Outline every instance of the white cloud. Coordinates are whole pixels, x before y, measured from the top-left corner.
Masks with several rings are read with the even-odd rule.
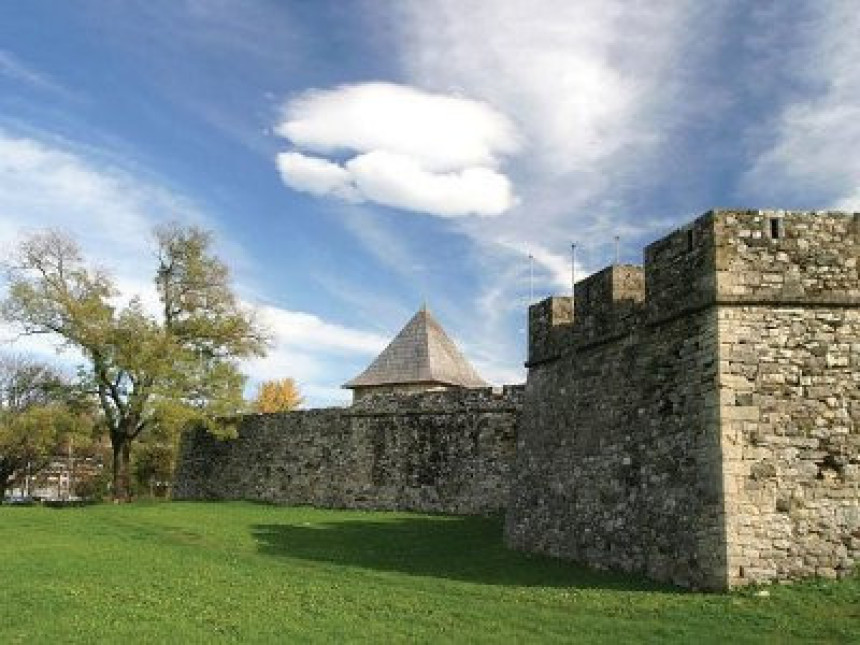
[[[346,164],[354,179],[357,190],[368,200],[401,209],[428,212],[441,216],[455,217],[471,214],[482,216],[491,216],[501,214],[515,203],[512,187],[509,180],[503,174],[486,167],[470,167],[454,172],[436,173],[427,171],[412,157],[379,150],[355,157]]]
[[[331,372],[342,372],[344,365],[352,365],[356,374],[377,354],[383,349],[390,340],[380,335],[329,322],[309,313],[289,310],[269,305],[258,308],[261,320],[273,334],[273,346],[266,357],[245,362],[245,370],[255,382],[290,377],[295,378],[310,404],[339,404],[349,401],[349,392],[338,389],[339,383],[331,384]]]
[[[490,360],[478,359],[474,361],[474,365],[480,376],[486,381],[494,386],[512,385],[525,383],[526,378],[526,371],[521,362],[519,367],[512,366],[511,364]]]
[[[81,364],[85,358],[76,348],[58,346],[56,338],[48,335],[36,335],[22,336],[18,329],[4,322],[0,322],[0,353],[9,354],[21,354],[35,356],[42,360],[58,364],[70,371],[77,365]]]
[[[851,212],[860,212],[860,186],[858,189],[852,193],[838,200],[833,206],[834,210],[839,210]]]
[[[319,196],[335,196],[351,202],[372,202],[400,209],[430,213],[443,217],[457,217],[466,215],[491,216],[502,213],[515,203],[511,183],[503,174],[486,167],[469,167],[459,171],[439,173],[427,171],[411,157],[379,150],[356,156],[342,166],[322,158],[309,156],[296,152],[280,153],[276,160],[284,183],[295,189]]]
[[[319,196],[331,195],[340,197],[349,201],[361,201],[361,198],[352,184],[352,176],[348,170],[337,164],[322,158],[309,156],[296,152],[278,153],[277,160],[277,165],[284,183],[292,188]]]
[[[305,398],[305,403],[303,408],[318,407],[307,402],[319,402],[318,406],[331,407],[345,407],[350,405],[352,401],[352,394],[350,390],[336,387],[330,387],[315,385],[306,385],[298,383],[300,391]]]
[[[259,310],[263,321],[275,334],[280,344],[303,348],[312,347],[323,352],[346,353],[354,353],[366,355],[379,353],[390,340],[378,334],[358,330],[325,321],[313,314],[288,310],[266,305]]]
[[[363,153],[380,150],[412,158],[426,170],[443,171],[472,166],[497,166],[502,156],[515,152],[519,146],[515,130],[507,119],[487,104],[459,97],[428,93],[406,86],[377,82],[343,86],[329,90],[311,90],[291,101],[285,106],[283,122],[277,127],[277,132],[298,147],[312,152],[327,153],[346,151]]]
[[[536,270],[543,272],[554,287],[569,290],[572,278],[571,269],[571,257],[555,253],[538,244],[528,245],[521,241],[502,238],[497,238],[491,242],[503,249],[515,252],[523,259],[533,258]],[[584,269],[578,261],[576,274],[580,277],[585,277]]]
[[[277,132],[300,150],[320,154],[352,156],[345,163],[292,151],[278,155],[277,164],[284,182],[290,187],[319,196],[330,195],[350,201],[369,201],[400,209],[451,217],[471,215],[492,216],[505,212],[516,203],[511,182],[498,169],[502,159],[519,149],[519,143],[515,129],[505,117],[484,103],[448,95],[426,93],[413,88],[386,83],[366,83],[304,93],[287,104]]]

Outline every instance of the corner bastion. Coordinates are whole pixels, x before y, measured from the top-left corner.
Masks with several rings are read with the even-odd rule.
[[[515,548],[579,560],[592,566],[641,572],[653,578],[695,588],[724,589],[745,584],[811,576],[838,577],[852,572],[860,555],[860,215],[830,212],[744,211],[712,211],[646,248],[644,266],[612,266],[576,284],[572,298],[550,298],[530,308],[528,378],[506,525],[506,542]]]

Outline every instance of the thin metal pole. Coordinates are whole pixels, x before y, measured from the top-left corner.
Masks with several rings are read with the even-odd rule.
[[[71,501],[73,494],[74,463],[73,452],[73,440],[70,436],[68,446],[68,461],[67,466],[68,470],[67,487],[67,499]]]
[[[534,271],[533,267],[534,259],[533,255],[529,252],[529,304],[534,303]]]
[[[617,234],[614,238],[615,259],[614,263],[617,265],[619,264],[620,253],[619,252],[619,246],[620,238]]]
[[[576,272],[576,243],[571,243],[571,313],[575,318],[577,309],[575,298]],[[575,335],[571,333],[568,336],[572,344],[575,341]]]

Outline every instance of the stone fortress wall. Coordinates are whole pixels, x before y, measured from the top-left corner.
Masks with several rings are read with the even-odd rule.
[[[579,560],[592,566],[633,571],[684,586],[712,589],[816,575],[835,578],[851,572],[860,556],[860,215],[828,212],[712,211],[646,248],[643,266],[612,266],[576,284],[573,297],[552,297],[529,308],[529,374],[526,387],[485,388],[361,398],[350,408],[246,417],[235,440],[219,440],[199,431],[184,438],[173,495],[179,499],[245,499],[329,507],[411,510],[467,514],[506,511],[506,541],[515,548]]]
[[[296,505],[306,504],[324,507],[405,510],[459,514],[491,514],[506,508],[515,443],[515,430],[522,406],[523,386],[510,386],[497,390],[490,388],[453,390],[404,395],[364,397],[350,408],[335,408],[243,417],[236,439],[219,439],[201,430],[184,435],[175,477],[173,499],[254,500]]]
[[[613,266],[576,284],[573,298],[550,298],[530,308],[529,374],[506,525],[507,542],[514,547],[576,559],[595,566],[643,572],[653,578],[700,588],[723,589],[737,585],[815,575],[834,577],[849,573],[860,559],[860,215],[771,211],[714,211],[646,248],[644,267]]]

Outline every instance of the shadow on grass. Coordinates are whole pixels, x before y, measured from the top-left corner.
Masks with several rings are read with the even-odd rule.
[[[685,593],[679,589],[633,576],[593,570],[578,564],[547,557],[508,550],[502,542],[502,521],[498,518],[472,517],[416,517],[379,520],[349,520],[341,522],[321,522],[304,525],[284,524],[261,524],[251,527],[260,552],[266,555],[386,571],[494,585],[537,587],[560,587]]]

